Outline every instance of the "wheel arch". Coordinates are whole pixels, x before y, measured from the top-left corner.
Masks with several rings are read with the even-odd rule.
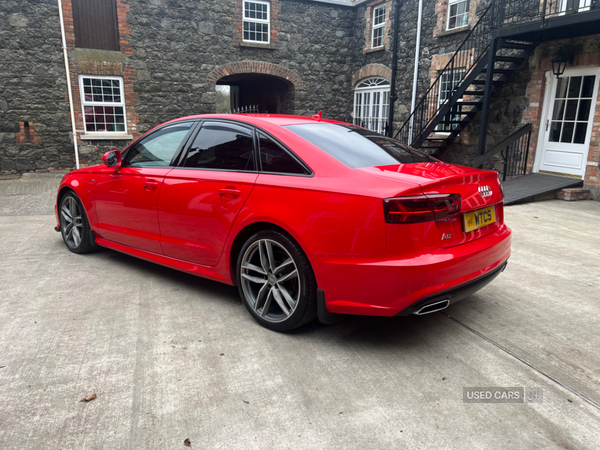
[[[95,232],[95,224],[96,220],[94,204],[91,197],[92,193],[87,185],[81,182],[75,183],[73,181],[73,177],[68,179],[64,179],[59,188],[57,193],[55,210],[56,214],[57,226],[60,227],[60,220],[59,213],[60,203],[65,195],[70,192],[71,192],[79,199],[91,229]]]
[[[272,222],[262,221],[258,221],[247,225],[239,231],[233,240],[229,253],[229,268],[232,280],[235,286],[237,282],[236,266],[239,253],[247,239],[254,234],[266,230],[270,230],[277,231],[287,236],[299,245],[310,263],[311,269],[316,276],[311,259],[301,241],[295,237],[294,234],[284,228],[283,227]]]

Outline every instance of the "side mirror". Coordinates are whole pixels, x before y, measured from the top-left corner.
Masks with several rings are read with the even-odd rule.
[[[102,160],[105,165],[109,167],[113,167],[117,168],[121,166],[122,162],[122,159],[121,152],[117,150],[113,150],[108,152],[107,152],[103,155]]]

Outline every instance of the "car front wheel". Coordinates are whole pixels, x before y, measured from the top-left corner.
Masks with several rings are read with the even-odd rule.
[[[288,331],[311,321],[316,317],[316,281],[308,259],[298,244],[285,234],[271,230],[265,230],[257,233],[248,239],[240,251],[237,263],[237,284],[243,303],[250,313],[262,326],[275,331]]]
[[[96,248],[91,236],[90,228],[85,211],[77,195],[73,192],[68,192],[61,198],[59,207],[60,221],[60,230],[64,241],[68,249],[72,252],[80,254],[90,252]]]

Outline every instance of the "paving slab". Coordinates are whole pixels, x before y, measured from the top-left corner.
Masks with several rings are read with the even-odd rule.
[[[600,202],[594,201],[569,202],[557,200],[550,200],[506,207],[505,220],[513,230],[512,256],[505,272],[492,283],[465,301],[447,309],[446,313],[477,330],[578,391],[600,405],[600,303]]]
[[[27,173],[16,176],[4,176],[0,177],[0,216],[9,215],[54,214],[54,206],[55,198],[60,181],[66,172],[58,171],[57,172]]]

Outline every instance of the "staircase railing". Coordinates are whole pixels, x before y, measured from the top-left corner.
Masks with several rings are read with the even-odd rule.
[[[456,101],[453,97],[456,92],[472,70],[486,53],[489,48],[491,24],[490,16],[494,2],[492,2],[485,10],[475,25],[428,90],[416,106],[414,110],[395,135],[402,143],[412,144],[417,140],[421,143],[423,133],[432,123],[441,109],[452,101]]]
[[[502,181],[506,181],[507,177],[511,177],[525,175],[527,170],[527,162],[529,154],[529,148],[532,126],[531,124],[527,124],[494,146],[472,162],[472,167],[494,170],[498,171],[501,175]]]
[[[388,118],[382,118],[370,117],[368,118],[354,118],[353,124],[370,130],[375,131],[381,134],[387,134],[388,128]]]
[[[539,21],[545,21],[551,18],[569,14],[582,13],[592,10],[600,9],[600,0],[493,0],[494,16],[494,21],[493,28],[497,28]]]

